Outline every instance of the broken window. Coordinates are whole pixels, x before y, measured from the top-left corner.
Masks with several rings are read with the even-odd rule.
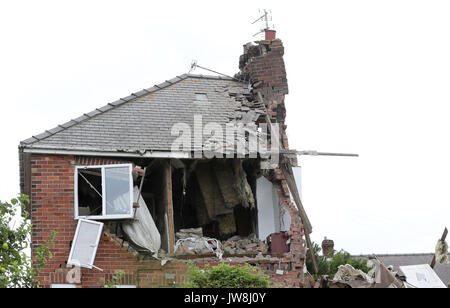
[[[75,169],[75,218],[102,219],[126,219],[133,218],[133,193],[132,164],[125,164],[123,165],[110,165],[87,167],[77,166]]]
[[[73,265],[91,269],[94,267],[94,262],[102,231],[103,227],[103,223],[89,220],[80,219],[78,223],[67,264],[69,265]]]

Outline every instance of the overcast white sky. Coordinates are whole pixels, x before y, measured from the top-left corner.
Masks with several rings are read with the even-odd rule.
[[[351,253],[409,253],[432,252],[445,226],[450,226],[450,120],[450,39],[450,2],[430,0],[324,1],[178,1],[104,1],[10,1],[0,0],[0,99],[2,158],[0,162],[0,200],[10,199],[19,192],[18,145],[20,141],[127,95],[187,72],[193,58],[201,65],[232,75],[238,71],[238,60],[243,47],[259,29],[250,23],[257,18],[259,8],[272,9],[275,26],[285,46],[285,56],[290,92],[287,98],[288,130],[291,147],[296,149],[360,153],[360,158],[305,157],[300,159],[303,170],[303,201],[314,228],[313,240],[319,242],[326,236]]]

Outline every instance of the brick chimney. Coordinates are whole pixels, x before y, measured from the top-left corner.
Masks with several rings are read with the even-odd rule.
[[[265,30],[265,40],[258,41],[244,45],[244,54],[240,57],[239,66],[240,72],[234,77],[249,82],[255,94],[260,94],[265,104],[272,121],[279,123],[282,133],[282,147],[288,148],[287,138],[285,132],[286,127],[285,122],[286,113],[285,106],[285,95],[289,93],[284,60],[284,49],[282,41],[276,38],[276,31],[272,30]]]
[[[324,256],[329,256],[330,250],[331,252],[334,248],[334,241],[332,240],[330,240],[325,237],[323,241],[322,242],[322,252]]]

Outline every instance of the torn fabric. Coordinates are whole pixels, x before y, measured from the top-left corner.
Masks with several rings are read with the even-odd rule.
[[[139,201],[139,208],[136,209],[136,219],[124,222],[122,225],[123,230],[125,233],[134,244],[144,249],[151,251],[156,258],[161,245],[161,237],[159,232],[154,221],[142,196],[140,196]],[[139,189],[136,185],[134,188],[134,200],[138,200]]]

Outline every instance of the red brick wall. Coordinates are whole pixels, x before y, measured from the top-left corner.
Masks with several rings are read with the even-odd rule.
[[[44,268],[38,277],[42,287],[48,287],[53,283],[66,283],[66,275],[69,270],[66,265],[77,223],[74,219],[74,165],[92,165],[121,163],[121,161],[98,158],[86,158],[70,156],[52,155],[39,155],[33,154],[31,160],[31,180],[32,188],[31,199],[32,241],[32,255],[34,259],[34,249],[46,242],[52,231],[56,231],[55,247],[51,249],[53,257]],[[103,272],[96,269],[82,269],[80,287],[101,287],[111,280],[113,274],[119,270],[125,271],[126,275],[122,284],[131,284],[143,287],[167,287],[175,284],[180,284],[186,279],[187,261],[169,262],[163,267],[159,261],[143,260],[124,242],[104,228],[95,261],[95,266],[101,268]],[[248,263],[256,264],[267,271],[275,284],[288,287],[300,287],[303,279],[303,265],[304,251],[302,237],[302,226],[297,216],[295,208],[287,196],[281,185],[279,185],[279,193],[282,198],[282,202],[288,209],[292,216],[291,237],[291,252],[287,254],[280,264],[287,272],[283,275],[276,275],[275,271],[279,269],[280,261],[270,262],[252,260]],[[211,260],[198,260],[199,265],[218,263]]]

